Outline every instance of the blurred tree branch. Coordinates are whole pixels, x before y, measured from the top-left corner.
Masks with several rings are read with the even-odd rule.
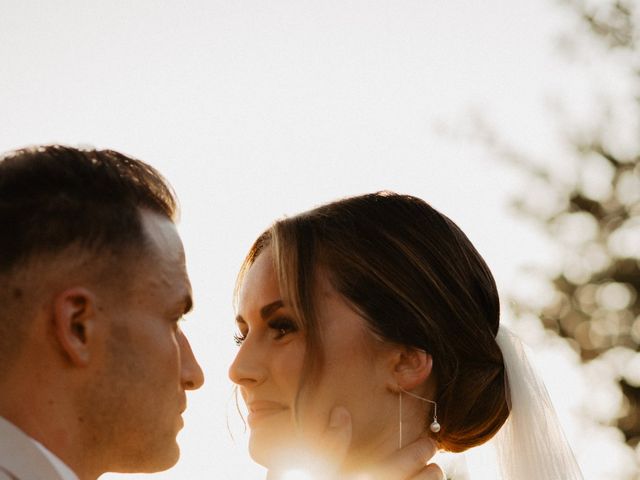
[[[640,5],[631,1],[610,1],[561,0],[560,4],[570,12],[582,30],[571,31],[563,40],[581,44],[586,50],[601,49],[604,56],[617,65],[612,75],[624,74],[632,88],[626,97],[594,98],[606,113],[595,130],[573,119],[562,119],[566,127],[565,142],[570,146],[576,167],[576,176],[559,175],[551,166],[530,157],[526,148],[518,148],[506,142],[483,117],[475,117],[474,136],[498,158],[527,175],[533,187],[517,195],[512,202],[516,211],[540,226],[563,253],[562,266],[545,280],[553,287],[553,299],[542,307],[511,299],[515,315],[536,315],[546,327],[565,338],[578,350],[584,362],[599,358],[612,349],[626,349],[640,358],[640,231],[640,48],[638,42]],[[636,448],[640,442],[640,373],[627,370],[618,372],[620,385],[625,398],[623,410],[618,414],[616,426],[623,432],[629,446]],[[632,108],[631,120],[615,118],[619,107]],[[621,148],[622,137],[636,140]],[[592,186],[605,184],[606,191]]]

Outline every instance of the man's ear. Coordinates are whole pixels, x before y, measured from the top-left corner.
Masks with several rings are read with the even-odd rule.
[[[53,319],[55,336],[62,350],[67,356],[70,362],[78,366],[87,366],[90,360],[90,344],[95,331],[97,309],[95,295],[88,289],[81,287],[74,287],[63,291],[54,298],[53,309]]]
[[[389,388],[395,392],[400,387],[405,390],[410,390],[425,382],[431,374],[433,365],[433,357],[425,351],[420,349],[409,347],[400,347],[393,352],[391,366],[392,368]]]

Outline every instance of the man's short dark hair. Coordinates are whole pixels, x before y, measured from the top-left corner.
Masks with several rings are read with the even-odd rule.
[[[174,221],[177,214],[177,203],[171,187],[155,169],[143,162],[111,150],[94,150],[53,145],[21,149],[0,156],[0,380],[21,349],[30,321],[30,312],[36,307],[29,292],[38,291],[37,280],[44,271],[32,271],[31,263],[61,276],[67,274],[59,270],[62,261],[68,261],[72,270],[80,266],[93,282],[98,280],[127,290],[132,271],[129,267],[136,264],[148,246],[141,214],[142,209],[154,212]],[[19,274],[29,272],[26,278]]]
[[[0,158],[0,275],[5,274],[31,257],[40,254],[55,254],[73,246],[97,254],[104,252],[117,253],[145,243],[140,210],[146,209],[175,220],[177,208],[175,196],[170,186],[158,171],[145,163],[112,150],[87,150],[57,145],[21,149],[11,152]]]

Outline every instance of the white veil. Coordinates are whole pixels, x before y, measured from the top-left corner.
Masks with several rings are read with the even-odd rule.
[[[583,480],[583,476],[561,427],[547,390],[527,358],[525,349],[519,338],[502,325],[496,338],[503,355],[507,376],[509,398],[511,410],[508,420],[496,435],[490,442],[495,449],[497,456],[498,469],[496,473],[501,480]],[[471,478],[474,478],[473,451],[469,451],[468,458]]]

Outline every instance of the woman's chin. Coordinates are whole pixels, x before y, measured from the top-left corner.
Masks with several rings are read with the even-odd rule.
[[[285,468],[292,462],[292,458],[295,458],[292,442],[286,440],[279,435],[268,432],[261,431],[261,432],[252,431],[249,442],[249,453],[254,462],[268,469],[273,470]]]
[[[263,432],[252,432],[249,443],[249,453],[254,462],[275,473],[280,472],[280,473],[292,470],[300,470],[305,471],[310,468],[315,471],[319,466],[324,464],[317,452],[309,450],[305,448],[306,442],[293,435],[259,435]]]

